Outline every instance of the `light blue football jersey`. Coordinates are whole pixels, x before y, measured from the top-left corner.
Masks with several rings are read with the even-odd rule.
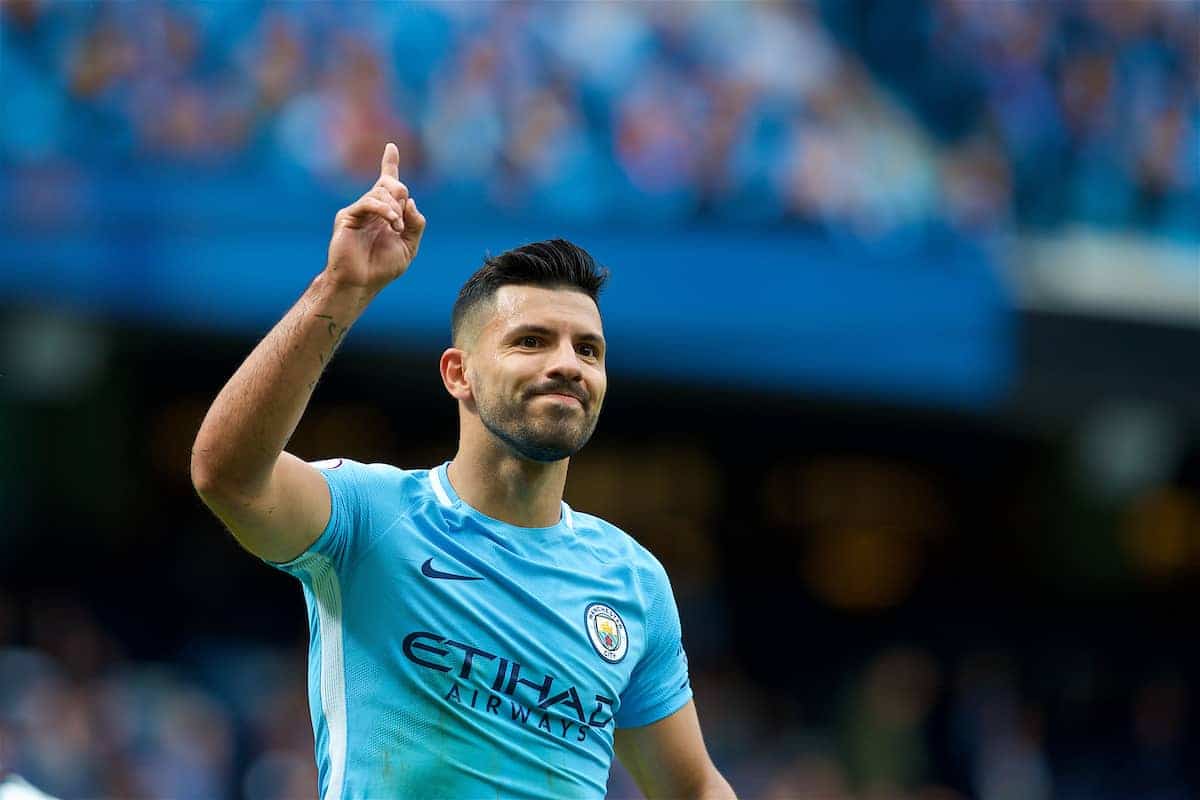
[[[474,798],[603,798],[612,757],[614,727],[644,726],[676,712],[692,697],[676,606],[664,568],[650,553],[614,525],[563,506],[559,524],[546,528],[520,528],[486,516],[460,500],[447,478],[445,464],[429,471],[337,460],[315,463],[328,481],[333,509],[326,529],[303,555],[276,566],[302,581],[310,624],[309,693],[322,800],[404,798],[470,800]]]

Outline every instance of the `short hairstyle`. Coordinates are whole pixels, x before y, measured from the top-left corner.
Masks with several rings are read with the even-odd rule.
[[[483,303],[492,299],[500,287],[507,285],[528,285],[554,289],[570,289],[582,292],[588,296],[599,306],[598,296],[609,276],[609,270],[600,266],[586,250],[564,239],[553,239],[527,244],[485,259],[484,264],[463,285],[454,304],[451,319],[451,339],[457,345],[465,321],[473,310]]]

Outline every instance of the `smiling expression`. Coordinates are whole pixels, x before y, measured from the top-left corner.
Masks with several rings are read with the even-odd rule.
[[[595,429],[606,390],[605,347],[599,310],[590,296],[572,289],[554,289],[522,285],[506,285],[498,289],[491,303],[479,310],[485,315],[468,351],[467,370],[476,411],[484,427],[518,454],[533,461],[548,462],[568,458],[584,446]]]

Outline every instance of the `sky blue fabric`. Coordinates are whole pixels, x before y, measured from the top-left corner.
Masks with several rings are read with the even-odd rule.
[[[519,528],[483,515],[460,500],[441,468],[409,471],[339,459],[316,464],[329,484],[333,511],[325,531],[303,555],[278,567],[302,580],[310,621],[309,689],[322,798],[400,797],[443,798],[602,798],[613,753],[613,727],[644,726],[676,712],[692,697],[676,605],[661,563],[624,532],[600,519],[564,507],[559,524],[546,528]]]

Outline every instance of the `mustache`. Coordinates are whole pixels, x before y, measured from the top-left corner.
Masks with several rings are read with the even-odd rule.
[[[579,401],[582,405],[587,406],[590,400],[590,394],[585,387],[565,381],[555,381],[534,387],[528,392],[528,396],[534,396],[546,394],[561,394],[573,397]]]

